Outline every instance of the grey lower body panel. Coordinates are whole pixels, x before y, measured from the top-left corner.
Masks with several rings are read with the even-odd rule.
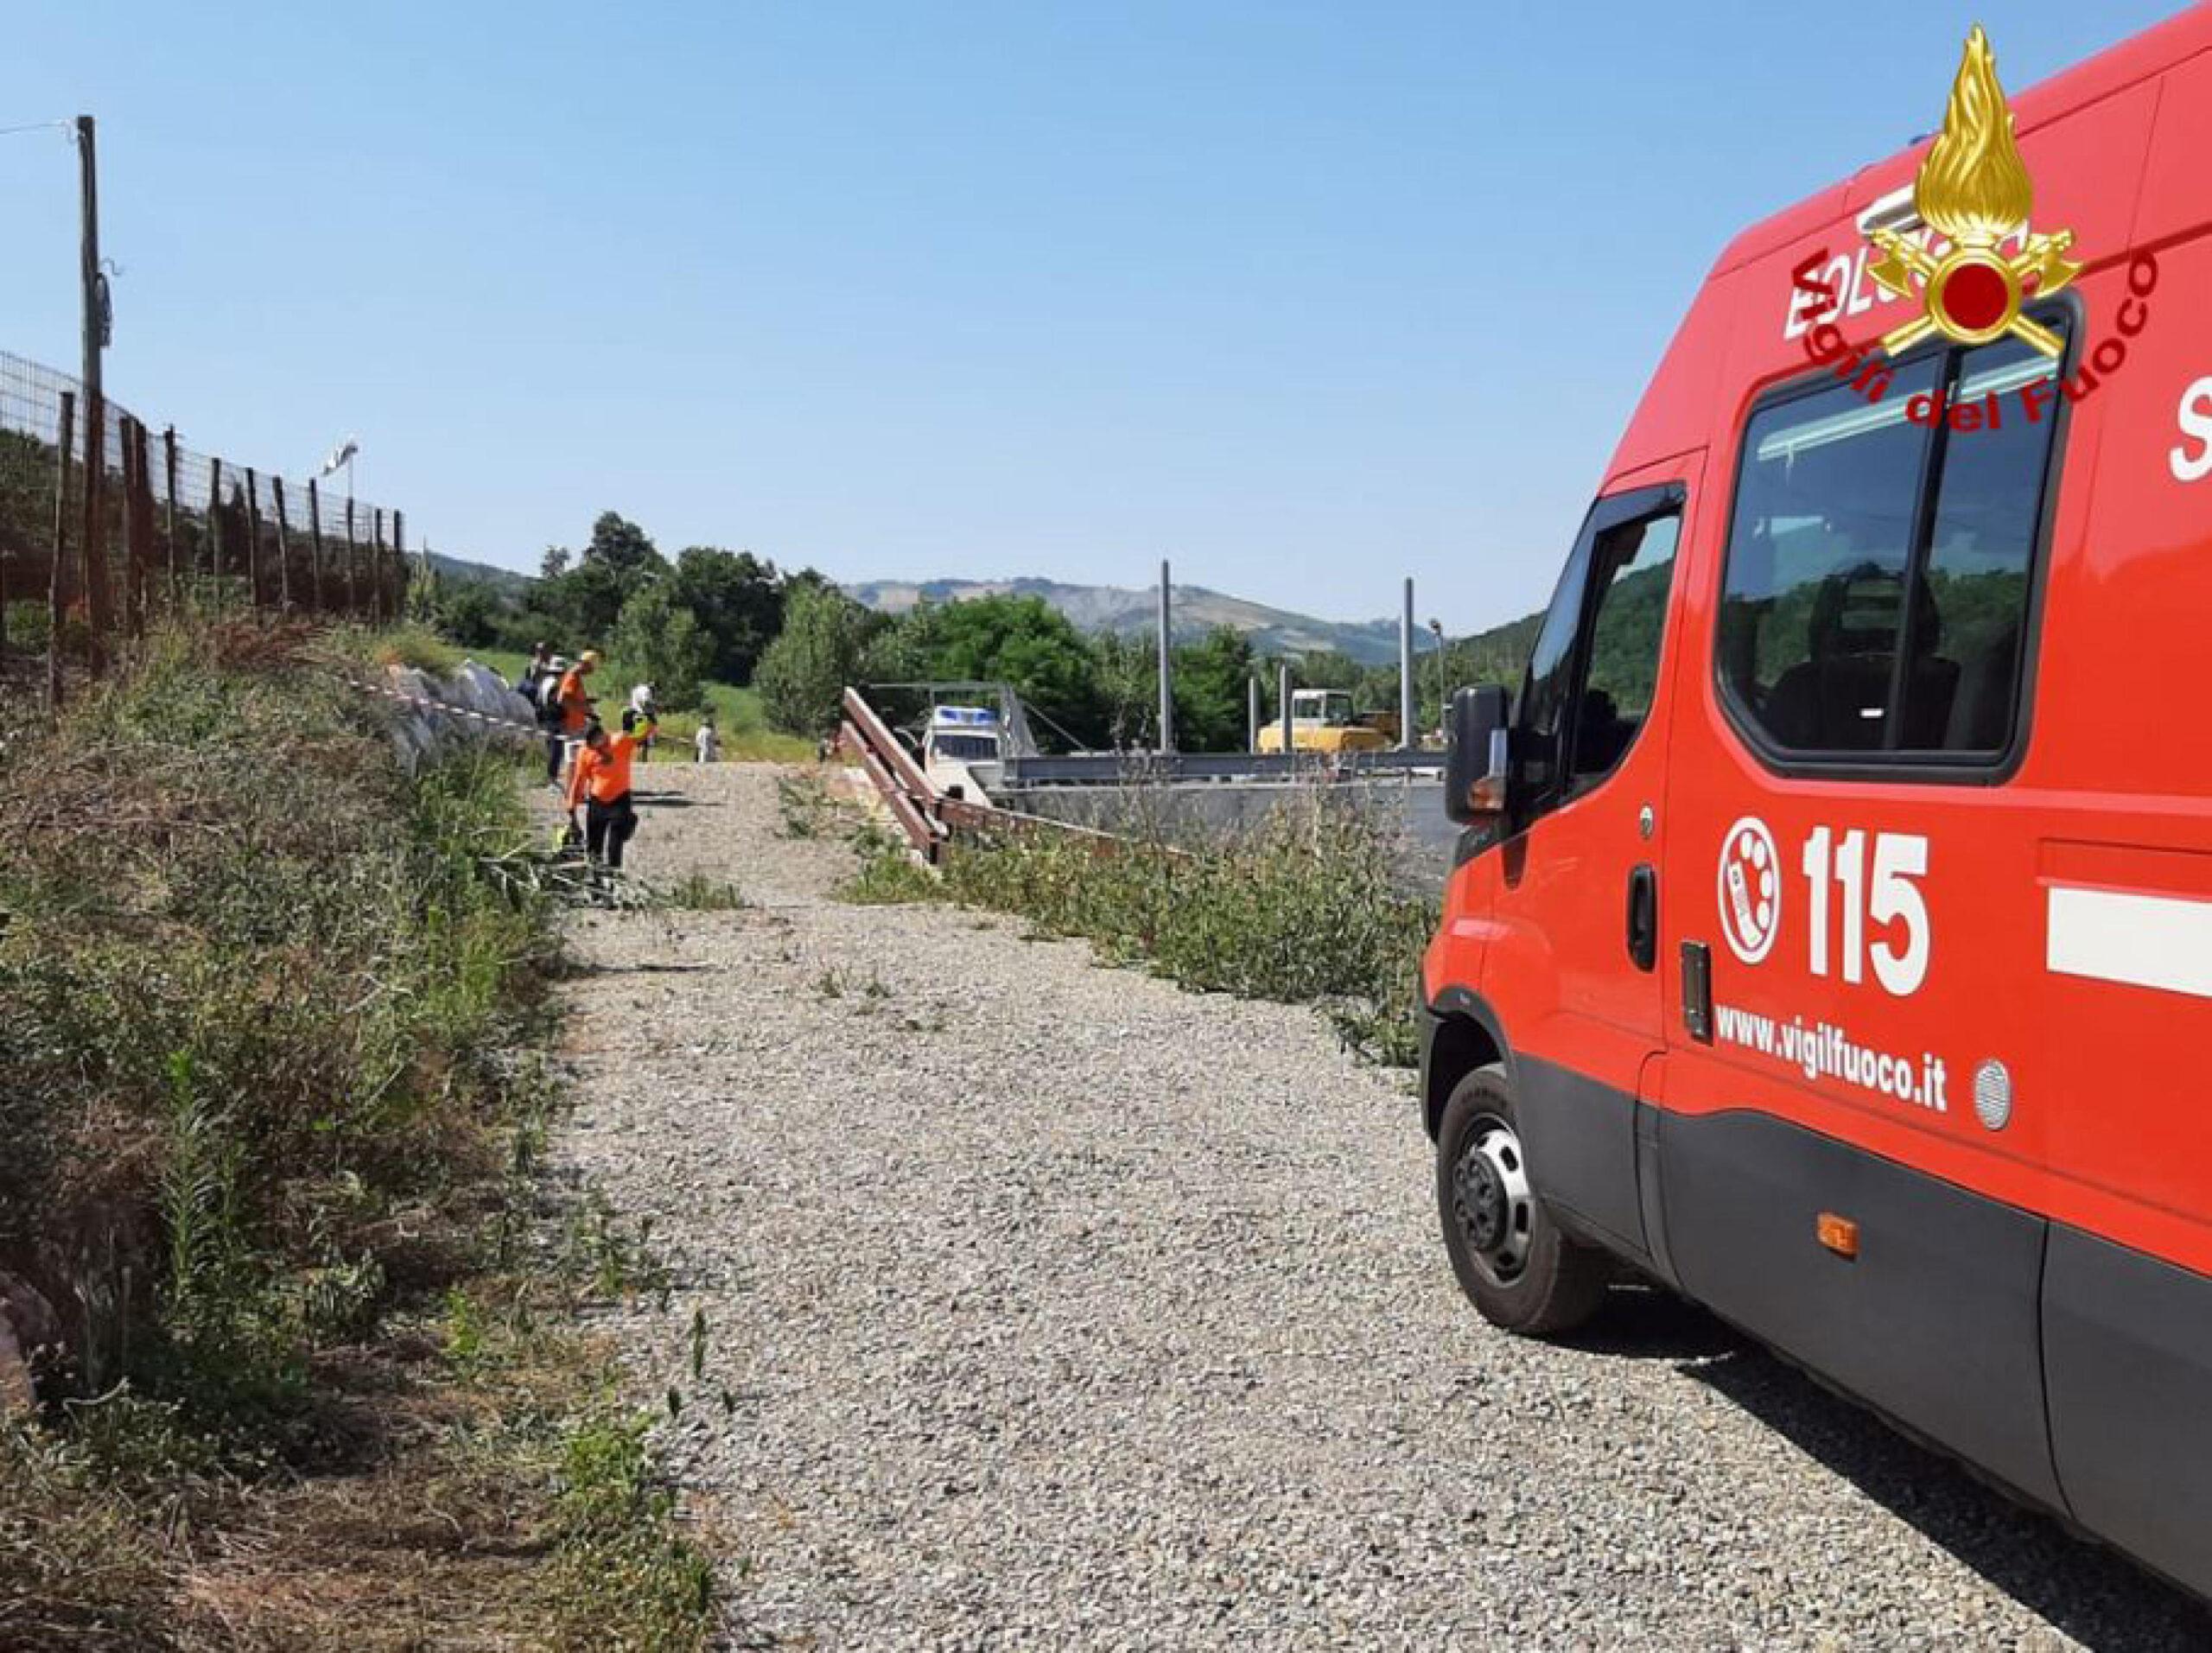
[[[1648,1255],[1637,1172],[1635,1097],[1567,1068],[1524,1053],[1517,1058],[1515,1072],[1520,1130],[1534,1182],[1548,1203],[1598,1240],[1641,1260]]]
[[[2212,1596],[2212,1280],[2072,1230],[2052,1227],[2045,1281],[2044,1357],[2058,1479],[2082,1523],[2200,1594]]]
[[[1753,1112],[1688,1116],[1669,1112],[1659,1120],[1660,1178],[1667,1248],[1684,1291],[1908,1427],[1993,1473],[2036,1502],[2063,1510],[2046,1428],[2039,1307],[2046,1230],[2044,1220],[1785,1122]],[[1849,1261],[1819,1244],[1815,1227],[1824,1211],[1857,1223],[1859,1254]]]

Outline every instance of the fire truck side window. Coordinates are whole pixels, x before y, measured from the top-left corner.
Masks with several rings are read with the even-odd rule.
[[[2026,346],[2010,341],[1925,356],[1900,368],[1889,394],[1871,405],[1850,386],[1830,384],[1758,409],[1746,430],[1728,552],[1718,641],[1719,674],[1734,715],[1781,753],[1866,760],[1873,753],[1994,759],[2009,746],[2016,720],[2021,641],[2054,419],[2028,420],[2018,391],[2056,367]],[[1941,387],[1949,405],[1999,400],[2001,423],[1958,431],[1928,416],[1928,394]],[[1921,422],[1906,417],[1914,397],[1923,397]]]
[[[1586,594],[1592,544],[1587,535],[1580,539],[1565,568],[1532,651],[1518,707],[1514,737],[1515,790],[1524,801],[1523,812],[1531,817],[1556,802],[1567,703],[1571,696],[1575,643]]]
[[[1589,627],[1588,658],[1572,743],[1572,786],[1583,790],[1610,772],[1632,744],[1651,706],[1680,526],[1680,514],[1673,512],[1624,524],[1599,537],[1592,558],[1597,606]]]
[[[1514,730],[1516,811],[1524,823],[1603,779],[1632,746],[1650,707],[1680,526],[1679,504],[1582,535],[1567,563],[1532,651]]]

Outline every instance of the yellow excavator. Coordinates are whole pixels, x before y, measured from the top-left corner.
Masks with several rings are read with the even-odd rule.
[[[1294,750],[1304,752],[1337,753],[1384,750],[1395,745],[1399,734],[1396,714],[1382,712],[1355,713],[1352,695],[1342,690],[1297,689],[1291,695],[1291,734]],[[1281,724],[1279,718],[1261,725],[1255,750],[1262,753],[1280,753],[1283,749]]]

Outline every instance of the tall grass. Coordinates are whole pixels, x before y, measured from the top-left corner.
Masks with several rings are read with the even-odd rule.
[[[1142,818],[1128,821],[1120,843],[1043,831],[1010,833],[995,842],[959,849],[947,864],[945,892],[970,904],[1021,914],[1050,932],[1088,938],[1111,960],[1140,963],[1192,989],[1324,1007],[1346,1045],[1376,1061],[1409,1065],[1419,1054],[1413,1014],[1421,952],[1436,921],[1435,903],[1407,893],[1395,877],[1395,845],[1388,830],[1368,812],[1317,789],[1300,793],[1253,828],[1211,836],[1172,836]]]
[[[553,953],[549,898],[512,868],[536,851],[509,758],[460,747],[410,773],[397,761],[382,704],[347,685],[327,635],[235,622],[162,634],[48,732],[12,748],[0,799],[0,1033],[9,1053],[0,1119],[0,1268],[57,1311],[60,1341],[40,1370],[44,1423],[0,1425],[0,1478],[51,1488],[50,1508],[0,1489],[0,1607],[14,1601],[34,1624],[162,1624],[133,1643],[173,1640],[184,1607],[135,1593],[128,1608],[99,1603],[148,1555],[172,1571],[193,1552],[195,1510],[238,1505],[237,1488],[348,1464],[376,1405],[337,1395],[330,1375],[365,1358],[387,1315],[407,1319],[422,1294],[493,1266],[491,1205],[508,1167],[510,1134],[535,1128],[539,1100],[512,1059],[541,1020],[540,967]],[[111,1527],[125,1567],[109,1580],[57,1562]],[[405,636],[335,639],[366,658],[421,656]]]

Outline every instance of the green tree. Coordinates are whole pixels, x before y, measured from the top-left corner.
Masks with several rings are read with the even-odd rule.
[[[694,614],[712,649],[711,674],[721,681],[741,684],[750,683],[762,652],[782,627],[784,586],[773,563],[746,552],[734,552],[714,547],[693,546],[679,553],[671,581],[674,595]]]
[[[1157,746],[1157,648],[1152,638],[1143,633],[1101,633],[1091,640],[1091,652],[1103,707],[1103,743],[1119,747],[1152,748]]]
[[[614,633],[614,651],[620,659],[653,686],[657,705],[666,710],[691,710],[705,704],[704,687],[711,661],[712,647],[692,611],[676,599],[669,582],[645,584],[624,604]]]
[[[433,618],[439,629],[454,642],[466,648],[481,648],[494,645],[500,639],[500,604],[493,587],[480,582],[450,580],[439,582],[432,589]]]
[[[871,645],[887,622],[834,588],[811,582],[794,582],[786,591],[783,629],[761,655],[754,677],[766,717],[776,728],[800,735],[825,735],[837,726],[844,687],[859,681]]]
[[[655,578],[668,573],[668,565],[643,529],[614,512],[603,512],[594,522],[591,538],[579,559],[582,564],[600,564],[626,578]]]
[[[923,628],[931,677],[1009,683],[1027,703],[1086,743],[1103,739],[1108,727],[1108,708],[1092,647],[1065,616],[1037,596],[990,595],[919,610],[909,622]]]
[[[1199,642],[1176,646],[1173,652],[1173,693],[1178,748],[1185,751],[1224,752],[1243,750],[1247,736],[1247,683],[1253,672],[1253,656],[1248,638],[1230,626],[1220,626],[1211,629]]]
[[[577,649],[608,638],[629,599],[644,587],[669,575],[668,564],[640,527],[614,512],[605,512],[595,520],[590,541],[572,562],[562,548],[549,548],[542,565],[546,574],[530,588],[526,603],[556,616]]]

